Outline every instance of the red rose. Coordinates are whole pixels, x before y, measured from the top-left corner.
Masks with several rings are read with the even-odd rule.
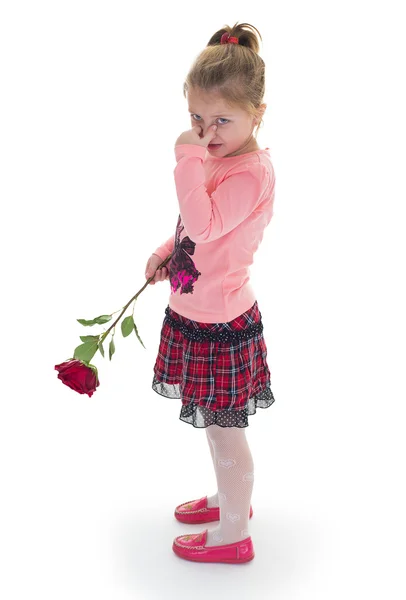
[[[58,373],[58,377],[61,381],[75,391],[81,394],[87,393],[90,398],[99,384],[97,373],[91,368],[79,360],[70,360],[54,366]]]

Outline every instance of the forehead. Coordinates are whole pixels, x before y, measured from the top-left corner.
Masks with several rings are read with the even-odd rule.
[[[236,107],[231,106],[224,101],[219,94],[212,93],[195,90],[189,90],[186,95],[187,96],[189,111],[193,113],[205,112],[210,113],[209,116],[219,116],[227,114],[230,115],[237,114],[240,110]]]

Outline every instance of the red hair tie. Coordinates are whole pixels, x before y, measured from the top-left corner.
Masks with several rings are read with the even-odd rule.
[[[227,32],[226,32],[221,36],[221,40],[220,42],[221,44],[234,43],[239,44],[238,39],[237,37],[233,37]]]

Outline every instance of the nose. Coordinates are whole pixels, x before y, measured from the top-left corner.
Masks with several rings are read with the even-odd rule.
[[[200,125],[201,129],[201,133],[199,135],[200,138],[204,137],[212,127],[212,125],[217,124],[215,123],[211,123],[213,124],[206,126],[208,127],[202,127],[204,126]]]

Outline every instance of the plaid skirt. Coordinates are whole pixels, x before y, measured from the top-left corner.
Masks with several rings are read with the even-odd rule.
[[[256,414],[256,407],[267,408],[275,401],[270,386],[271,375],[267,362],[267,349],[263,333],[262,317],[256,300],[251,308],[229,322],[221,323],[206,323],[194,321],[179,314],[167,306],[162,327],[159,347],[154,369],[152,390],[165,397],[181,399],[180,420],[200,428],[215,424],[224,427],[248,427],[248,415]]]

